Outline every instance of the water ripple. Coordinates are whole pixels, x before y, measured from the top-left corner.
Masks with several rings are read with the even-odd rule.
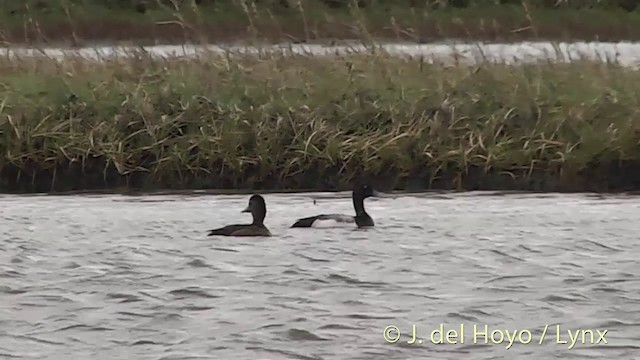
[[[267,225],[277,236],[263,239],[206,237],[206,229],[250,220],[238,211],[246,206],[247,195],[174,194],[140,195],[0,196],[0,358],[33,359],[57,358],[208,359],[471,359],[610,358],[632,359],[638,354],[640,335],[640,245],[637,227],[640,210],[637,196],[478,192],[461,194],[447,193],[398,194],[366,203],[378,227],[369,230],[337,229],[302,230],[288,228],[298,215],[313,212],[352,213],[350,194],[267,194]],[[547,324],[565,329],[607,329],[608,344],[580,345],[570,350],[558,344],[515,345],[507,351],[502,344],[410,345],[412,324],[428,335],[441,324],[454,328],[462,324],[472,329],[474,324],[511,330],[528,328],[537,340]],[[400,327],[402,339],[393,345],[383,341],[382,332],[388,324]]]

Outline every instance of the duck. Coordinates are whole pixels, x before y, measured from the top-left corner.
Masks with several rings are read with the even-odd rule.
[[[290,228],[308,228],[317,226],[326,221],[332,221],[341,225],[354,224],[359,228],[374,227],[375,223],[369,214],[365,211],[364,204],[364,199],[371,197],[379,197],[382,195],[371,186],[367,184],[363,184],[355,187],[352,193],[352,200],[356,215],[355,216],[340,214],[324,214],[298,219]]]
[[[250,197],[248,205],[245,209],[240,212],[245,213],[249,212],[252,214],[253,220],[252,224],[242,224],[228,225],[217,229],[209,230],[208,236],[271,236],[271,233],[263,223],[267,212],[265,199],[260,195],[255,194]]]

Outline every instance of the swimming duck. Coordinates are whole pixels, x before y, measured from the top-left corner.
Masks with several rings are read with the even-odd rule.
[[[370,197],[377,197],[382,195],[370,186],[371,185],[363,184],[355,188],[352,193],[352,199],[356,215],[354,216],[339,214],[325,214],[299,219],[290,227],[295,228],[304,227],[306,228],[315,226],[324,221],[330,220],[338,223],[349,224],[355,223],[359,228],[366,227],[374,227],[374,221],[364,209],[364,199]]]
[[[263,223],[267,211],[265,201],[263,197],[259,195],[252,195],[246,208],[240,212],[244,213],[249,212],[252,214],[253,220],[252,224],[232,225],[228,225],[221,228],[210,230],[207,236],[214,236],[218,235],[223,236],[271,236],[270,232]]]

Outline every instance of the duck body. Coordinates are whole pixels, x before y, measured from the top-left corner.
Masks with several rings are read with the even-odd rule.
[[[266,204],[263,197],[259,195],[253,195],[249,201],[249,205],[241,212],[249,212],[252,214],[253,220],[252,224],[240,224],[228,225],[217,229],[209,230],[208,236],[232,236],[236,237],[257,236],[263,236],[261,237],[271,236],[270,232],[263,223],[266,216]]]
[[[257,226],[253,224],[237,224],[235,225],[228,225],[221,228],[215,229],[209,231],[208,236],[267,236],[271,236],[270,231],[263,225],[261,226]]]
[[[345,215],[341,214],[321,214],[314,216],[299,219],[290,227],[294,228],[301,227],[322,227],[351,226],[355,223],[354,216]]]
[[[369,185],[362,185],[353,189],[352,198],[356,216],[340,214],[323,214],[299,219],[290,227],[295,228],[328,227],[346,226],[351,226],[355,225],[360,228],[375,226],[375,223],[368,213],[364,210],[364,199],[370,197],[375,197],[381,195]]]

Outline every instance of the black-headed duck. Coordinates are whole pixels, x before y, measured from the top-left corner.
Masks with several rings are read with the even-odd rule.
[[[228,225],[221,228],[210,230],[207,236],[271,236],[270,231],[265,226],[263,222],[265,218],[267,210],[265,201],[263,197],[259,195],[252,195],[246,208],[242,212],[244,213],[249,212],[252,214],[253,220],[252,224],[232,225]]]
[[[364,205],[364,199],[371,197],[377,197],[382,195],[369,185],[365,184],[356,187],[352,193],[352,200],[356,215],[354,216],[339,214],[323,214],[299,219],[290,227],[295,228],[305,228],[314,227],[325,221],[331,221],[344,224],[351,224],[355,223],[359,228],[366,227],[374,227],[374,221],[365,210]]]

